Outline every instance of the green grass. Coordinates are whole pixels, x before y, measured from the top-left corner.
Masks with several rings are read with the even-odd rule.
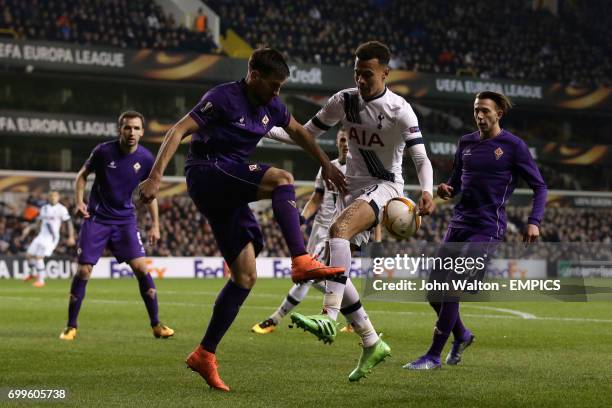
[[[176,330],[176,337],[166,340],[153,339],[135,280],[95,280],[90,283],[80,316],[78,338],[73,342],[62,342],[57,338],[66,321],[69,281],[50,281],[44,289],[35,289],[23,282],[0,280],[0,388],[5,393],[10,388],[60,388],[70,390],[67,403],[38,403],[42,406],[110,407],[115,406],[153,407],[184,407],[329,406],[372,407],[384,406],[497,407],[526,406],[550,407],[569,406],[612,407],[612,304],[603,302],[581,303],[535,303],[465,304],[462,317],[477,336],[477,342],[466,353],[462,365],[429,372],[409,372],[400,368],[406,362],[423,354],[428,347],[434,322],[434,314],[427,304],[363,301],[374,324],[392,348],[392,357],[359,383],[348,383],[347,376],[355,365],[360,352],[357,335],[340,334],[333,346],[325,346],[305,332],[288,329],[288,318],[274,334],[262,336],[252,334],[249,330],[252,325],[266,317],[277,307],[290,286],[289,280],[267,280],[261,279],[218,349],[221,376],[233,390],[228,394],[210,391],[199,376],[185,368],[184,359],[200,340],[210,315],[212,303],[223,282],[219,280],[158,280],[161,319]],[[313,289],[298,310],[304,313],[319,312],[322,296]],[[516,309],[545,319],[528,320],[492,308]],[[37,406],[26,402],[10,403],[0,397],[0,406]]]

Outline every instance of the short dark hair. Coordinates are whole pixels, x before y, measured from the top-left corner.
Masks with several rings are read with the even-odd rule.
[[[129,118],[140,118],[141,122],[142,122],[142,126],[144,129],[145,124],[145,120],[143,115],[140,113],[134,110],[129,110],[121,113],[119,116],[117,124],[118,125],[118,129],[121,129],[122,124],[124,119]]]
[[[391,53],[389,48],[384,44],[378,41],[369,41],[359,45],[355,53],[356,57],[361,60],[369,60],[374,58],[378,59],[379,63],[384,65],[388,65],[391,57]]]
[[[502,111],[505,116],[509,110],[513,107],[513,104],[509,97],[501,93],[496,92],[492,91],[484,91],[476,94],[476,99],[489,99],[495,102],[495,103]]]
[[[286,78],[289,76],[289,67],[283,55],[277,50],[270,48],[259,48],[254,51],[249,59],[248,64],[249,70],[255,70],[259,72],[264,76],[272,74],[279,77]]]

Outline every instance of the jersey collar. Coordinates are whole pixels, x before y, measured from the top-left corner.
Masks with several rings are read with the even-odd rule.
[[[383,97],[386,93],[387,89],[386,85],[384,89],[380,94],[379,94],[370,98],[366,99],[364,99],[364,102],[369,102],[377,99]]]

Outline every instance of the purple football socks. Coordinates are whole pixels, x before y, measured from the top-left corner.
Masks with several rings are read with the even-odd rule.
[[[303,235],[300,228],[299,215],[296,203],[296,198],[294,186],[290,184],[277,186],[272,193],[272,206],[275,219],[279,225],[288,247],[291,257],[294,257],[306,254]]]

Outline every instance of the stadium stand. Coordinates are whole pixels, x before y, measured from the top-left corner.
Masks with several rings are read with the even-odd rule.
[[[141,0],[93,0],[63,1],[37,1],[1,0],[0,5],[2,12],[0,19],[0,29],[12,30],[18,38],[29,40],[63,41],[85,45],[100,45],[127,48],[150,48],[159,50],[192,51],[203,53],[215,53],[216,47],[211,36],[205,31],[191,31],[175,22],[172,16],[164,13],[160,6],[151,1]]]
[[[375,38],[390,44],[395,57],[391,62],[392,68],[436,73],[477,75],[482,78],[497,78],[543,80],[553,79],[575,85],[598,84],[611,84],[611,39],[604,19],[595,10],[608,14],[605,1],[595,1],[602,7],[594,7],[592,2],[562,2],[557,15],[544,8],[534,9],[532,1],[518,0],[495,0],[485,3],[474,0],[458,2],[451,8],[446,1],[391,0],[330,2],[303,0],[246,0],[238,3],[226,0],[209,0],[208,4],[222,17],[222,30],[231,28],[239,33],[253,46],[269,45],[285,51],[292,61],[348,66],[353,64],[353,45]]]
[[[194,207],[189,197],[181,195],[160,199],[160,226],[162,233],[161,239],[157,246],[151,249],[149,256],[220,256],[211,230],[206,220]],[[612,209],[576,208],[548,206],[541,231],[543,242],[597,242],[610,243],[612,239]],[[22,233],[28,222],[23,220],[20,208],[15,208],[0,202],[0,251],[5,255],[15,255],[24,253],[29,243],[37,232],[32,230],[28,236],[22,237]],[[289,255],[280,230],[274,219],[271,207],[265,207],[255,212],[263,232],[265,243],[261,256],[280,257]],[[439,205],[434,215],[425,219],[420,230],[412,240],[418,242],[441,242],[452,215],[452,206],[448,204]],[[508,224],[507,242],[520,242],[522,238],[522,231],[531,207],[521,206],[507,206]],[[139,208],[140,228],[144,237],[150,221],[144,208]],[[75,255],[74,248],[70,248],[65,245],[65,236],[63,236],[55,255]],[[75,208],[71,197],[62,201],[71,212]],[[383,233],[383,242],[394,242],[394,239]],[[297,204],[303,207],[307,198],[302,195]],[[83,219],[74,219],[78,231]]]

